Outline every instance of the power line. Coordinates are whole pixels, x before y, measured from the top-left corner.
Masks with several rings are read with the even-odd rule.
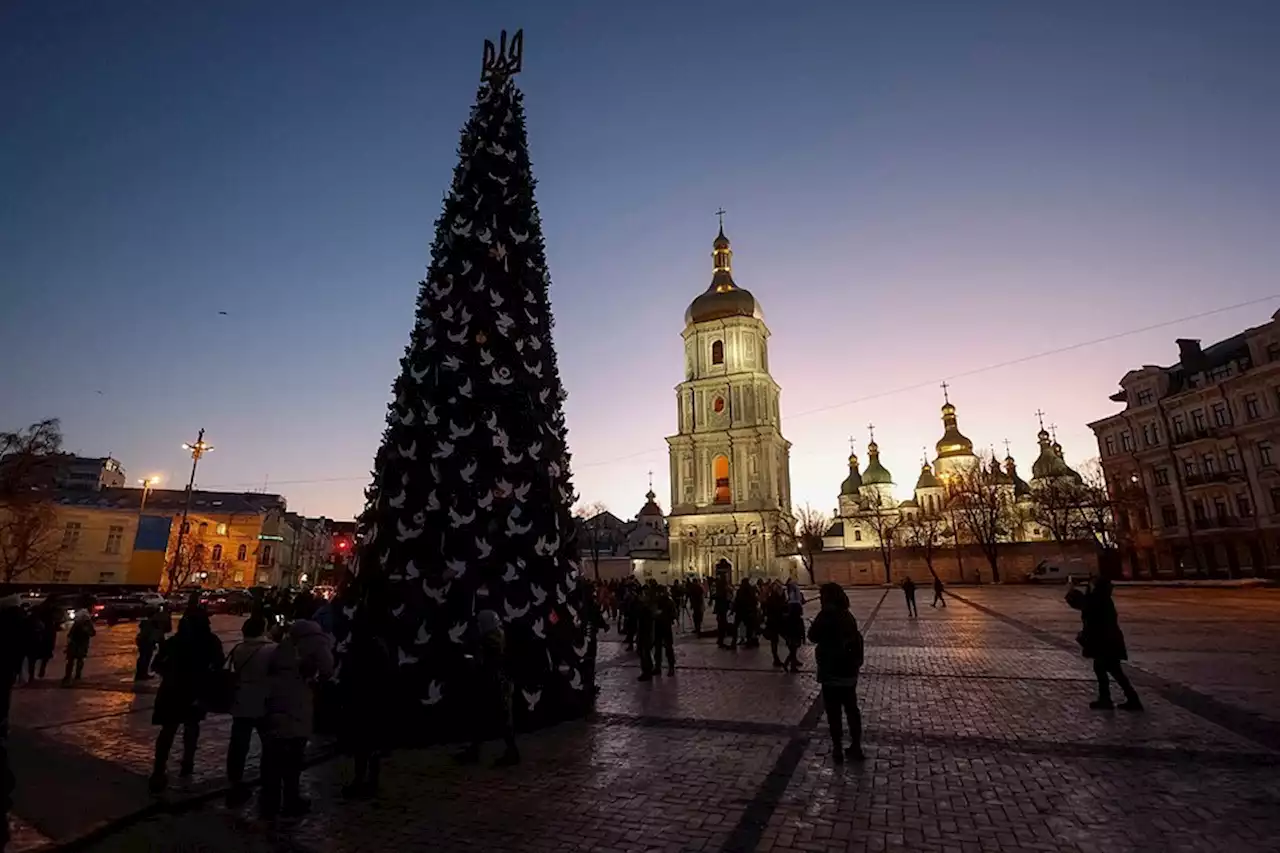
[[[1238,303],[1208,310],[1071,344],[922,381],[803,411],[786,416],[784,420],[789,421],[903,393],[937,386],[940,381],[972,376],[1053,356],[1084,349],[1139,334],[1280,299],[1280,294],[1273,294]],[[578,470],[606,466],[663,452],[662,448],[652,448],[602,460],[572,463],[572,470]],[[359,476],[288,480],[276,480],[273,485],[296,485],[335,482],[365,481],[369,479],[369,474]],[[255,482],[207,486],[201,487],[207,490],[228,489],[258,485]]]

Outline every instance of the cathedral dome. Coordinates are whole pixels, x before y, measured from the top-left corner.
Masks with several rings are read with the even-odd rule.
[[[917,491],[922,489],[931,488],[939,488],[941,484],[934,474],[930,465],[926,462],[922,467],[920,474],[915,487]]]
[[[651,489],[645,494],[646,502],[638,513],[638,517],[651,516],[663,517],[663,512],[656,502],[656,495]]]
[[[870,462],[867,468],[862,474],[862,485],[892,485],[893,481],[890,473],[879,461],[878,445],[873,441],[867,447]]]
[[[1081,483],[1082,479],[1079,474],[1069,467],[1061,456],[1050,442],[1049,434],[1042,428],[1038,435],[1041,452],[1032,467],[1033,480],[1038,480],[1062,478]]]
[[[737,286],[733,280],[731,268],[732,252],[722,226],[713,244],[713,279],[708,289],[693,300],[685,314],[686,325],[694,323],[725,319],[730,317],[741,316],[762,319],[763,315],[758,302],[750,292]]]
[[[849,457],[849,474],[843,482],[842,481],[840,494],[843,496],[858,495],[863,482],[858,469],[859,461],[856,454],[851,453]]]
[[[936,444],[938,458],[943,459],[960,456],[974,456],[972,441],[962,434],[958,429],[955,407],[947,401],[942,408],[942,415],[944,426],[944,434]]]

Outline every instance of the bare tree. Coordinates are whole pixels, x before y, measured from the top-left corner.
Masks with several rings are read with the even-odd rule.
[[[894,548],[897,543],[902,522],[902,518],[892,499],[884,495],[879,490],[871,489],[864,504],[867,512],[862,518],[874,533],[884,568],[886,585],[892,583],[891,568]]]
[[[955,521],[958,533],[979,546],[989,563],[993,582],[1000,583],[999,562],[999,547],[1002,541],[1007,539],[1016,519],[1012,485],[1004,480],[1002,473],[991,465],[990,458],[979,458],[975,464],[947,476],[944,480],[948,511]]]
[[[904,516],[901,526],[901,535],[903,543],[919,550],[932,576],[937,577],[933,561],[939,549],[952,535],[945,518],[940,512],[923,510]]]
[[[823,536],[830,522],[827,515],[806,503],[797,513],[794,537],[796,541],[796,549],[809,576],[810,584],[816,584],[814,565],[815,554],[823,550]]]
[[[1088,522],[1083,505],[1086,501],[1086,490],[1082,485],[1067,477],[1052,477],[1037,483],[1033,489],[1033,501],[1030,511],[1030,520],[1049,532],[1053,539],[1060,544],[1080,539],[1088,535]]]
[[[190,529],[183,541],[181,551],[165,564],[166,591],[170,593],[190,584],[192,580],[204,575],[203,581],[212,577],[217,578],[219,570],[210,558],[209,550],[204,540],[204,534]]]
[[[0,432],[0,580],[9,585],[25,574],[35,579],[51,574],[57,563],[60,548],[55,533],[57,513],[50,494],[44,487],[44,476],[60,451],[62,438],[58,419],[48,419],[31,425],[21,432]]]
[[[574,516],[579,519],[582,529],[586,534],[586,546],[591,557],[596,581],[600,581],[599,563],[601,552],[601,537],[600,520],[607,511],[607,507],[603,502],[598,501],[587,504],[581,504],[574,510]]]
[[[1146,527],[1147,501],[1145,491],[1139,482],[1118,483],[1108,484],[1099,460],[1095,457],[1081,467],[1080,503],[1079,508],[1082,521],[1082,533],[1093,540],[1103,552],[1116,551],[1120,546],[1126,530],[1137,526]],[[1121,518],[1139,516],[1143,524],[1121,524]]]

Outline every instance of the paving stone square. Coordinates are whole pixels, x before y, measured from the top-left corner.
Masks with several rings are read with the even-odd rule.
[[[1273,851],[1280,848],[1280,589],[1119,588],[1116,601],[1131,653],[1130,672],[1148,709],[1142,714],[1092,711],[1093,673],[1074,645],[1079,616],[1064,605],[1062,587],[955,587],[944,610],[921,606],[919,618],[908,618],[900,590],[854,588],[850,600],[867,638],[867,659],[859,684],[867,761],[835,766],[808,645],[802,651],[803,673],[776,672],[767,646],[728,652],[685,631],[677,637],[678,674],[641,684],[636,658],[613,633],[600,646],[600,698],[593,718],[524,737],[518,768],[458,767],[445,748],[397,752],[388,761],[381,798],[371,803],[346,803],[339,794],[348,769],[344,760],[319,760],[304,777],[315,811],[300,821],[265,824],[249,808],[227,811],[219,797],[228,721],[212,717],[205,728],[195,779],[159,802],[144,793],[154,730],[149,724],[153,688],[132,686],[129,625],[100,633],[88,679],[77,688],[19,687],[15,700],[13,745],[19,785],[15,848],[27,853],[95,834],[83,849],[102,851],[280,851],[314,853],[378,850],[647,851],[983,851]],[[217,626],[229,640],[236,625]]]

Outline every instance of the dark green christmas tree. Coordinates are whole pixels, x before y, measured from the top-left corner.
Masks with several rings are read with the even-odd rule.
[[[572,715],[587,706],[577,594],[579,568],[561,383],[553,346],[548,273],[528,151],[522,96],[512,79],[522,61],[522,33],[508,44],[505,31],[498,47],[486,42],[481,86],[459,146],[460,159],[437,226],[430,266],[420,289],[414,327],[403,357],[361,524],[357,602],[343,608],[353,624],[376,624],[393,642],[403,703],[426,717],[433,741],[460,736],[473,707],[464,650],[478,610],[493,610],[503,619],[517,723],[532,727]],[[360,606],[378,610],[361,620]]]

